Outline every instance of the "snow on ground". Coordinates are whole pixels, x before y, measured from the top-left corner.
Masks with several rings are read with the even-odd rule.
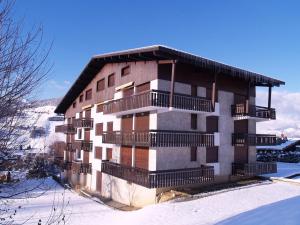
[[[109,225],[125,224],[138,225],[166,224],[183,225],[214,225],[250,225],[259,224],[282,225],[286,224],[295,225],[299,225],[300,213],[300,190],[299,186],[287,183],[279,182],[254,186],[226,192],[195,200],[180,202],[170,202],[148,206],[140,210],[129,212],[118,211],[98,202],[82,197],[70,190],[66,190],[63,196],[64,190],[51,179],[47,179],[46,184],[52,188],[37,198],[25,199],[16,199],[12,204],[16,206],[21,204],[25,206],[17,214],[17,224],[27,218],[33,217],[24,224],[37,224],[38,219],[42,218],[42,224],[47,220],[51,212],[53,202],[57,202],[57,208],[56,213],[58,213],[63,199],[65,200],[65,205],[64,210],[68,224],[75,225]],[[47,188],[41,188],[35,191],[36,194],[43,193]]]

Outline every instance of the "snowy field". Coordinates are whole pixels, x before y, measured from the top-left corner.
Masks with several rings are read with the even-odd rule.
[[[291,183],[282,182],[266,183],[259,185],[254,185],[194,200],[177,202],[175,201],[149,206],[139,210],[130,212],[125,212],[113,209],[99,202],[83,197],[72,191],[63,189],[51,179],[47,179],[39,188],[31,193],[31,198],[22,199],[19,195],[14,201],[8,203],[17,208],[20,205],[22,205],[15,218],[17,224],[29,218],[31,218],[24,224],[36,224],[40,218],[43,225],[47,221],[55,220],[59,216],[62,209],[67,224],[76,225],[97,225],[101,224],[106,225],[128,224],[135,225],[170,224],[179,225],[251,225],[300,225],[300,185]],[[291,163],[287,166],[281,165],[279,169],[280,174],[280,168],[291,167]],[[32,187],[34,182],[32,181],[25,187]],[[299,166],[299,164],[294,164],[293,166]]]

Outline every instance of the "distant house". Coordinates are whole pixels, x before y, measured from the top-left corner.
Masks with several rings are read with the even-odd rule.
[[[98,193],[103,196],[123,203],[138,206],[155,203],[157,197],[161,192],[172,189],[195,186],[200,186],[229,181],[232,177],[253,176],[260,174],[276,172],[276,163],[257,163],[256,158],[256,145],[276,144],[276,135],[256,134],[256,122],[272,120],[276,119],[276,110],[271,107],[271,87],[283,85],[282,81],[170,48],[163,46],[151,46],[141,48],[104,54],[93,57],[54,111],[65,115],[65,124],[56,127],[56,132],[66,133],[66,142],[64,152],[64,168],[63,177],[75,186]],[[268,106],[255,106],[256,86],[268,87]]]

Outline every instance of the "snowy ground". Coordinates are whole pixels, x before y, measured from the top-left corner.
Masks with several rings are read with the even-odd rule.
[[[60,209],[64,209],[65,218],[68,224],[75,225],[95,225],[104,224],[115,225],[119,224],[144,225],[160,224],[189,225],[257,225],[299,225],[300,217],[300,186],[296,184],[282,182],[266,183],[261,185],[253,186],[221,193],[207,197],[189,201],[177,202],[170,202],[149,206],[137,211],[128,212],[118,211],[98,202],[82,197],[70,190],[65,191],[49,178],[39,189],[35,191],[33,196],[41,194],[41,196],[35,198],[21,199],[15,199],[11,204],[16,207],[23,205],[16,217],[18,223],[25,220],[27,217],[31,219],[24,224],[37,224],[38,219],[42,219],[42,224],[49,219],[49,215],[54,214],[59,215]],[[280,165],[279,170],[279,175],[282,168],[291,167],[291,163],[288,166]],[[299,164],[294,164],[298,170],[300,172]],[[52,209],[55,204],[56,212]],[[46,193],[47,187],[51,187]]]

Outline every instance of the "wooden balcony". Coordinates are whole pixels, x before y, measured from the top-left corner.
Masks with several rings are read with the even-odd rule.
[[[246,103],[244,104],[240,104],[232,105],[232,109],[231,107],[232,112],[232,116],[237,118],[240,119],[256,118],[264,120],[272,119],[275,120],[276,118],[276,111],[274,108],[270,108],[270,109],[266,107],[251,105],[247,105]]]
[[[76,140],[75,142],[71,144],[71,149],[72,147],[73,151],[76,149],[85,151],[90,152],[91,152],[93,147],[93,143],[92,141],[80,140]]]
[[[73,161],[72,164],[72,172],[75,173],[79,174],[81,173],[85,174],[93,172],[92,171],[92,167],[91,163],[83,163],[80,161]]]
[[[93,127],[93,119],[89,118],[78,118],[80,119],[75,119],[74,122],[74,127],[77,128],[88,128],[92,129]]]
[[[276,143],[276,135],[260,134],[255,134],[239,133],[235,133],[233,134],[232,135],[232,145],[237,146],[256,146],[275,145]]]
[[[203,166],[195,168],[176,169],[172,170],[149,171],[144,169],[130,167],[107,161],[103,160],[101,166],[102,164],[102,172],[131,182],[148,188],[153,188],[174,187],[187,185],[194,184],[201,184],[213,181],[214,179],[214,168],[211,166]]]
[[[155,90],[151,90],[146,92],[141,93],[131,96],[119,99],[110,101],[103,105],[103,114],[110,114],[144,108],[151,107],[164,107],[168,108],[170,105],[170,93],[168,92]],[[181,94],[174,94],[173,99],[172,107],[183,110],[203,112],[213,112],[212,104],[211,100],[204,98]]]
[[[214,134],[198,132],[182,131],[153,130],[146,131],[142,131],[124,132],[119,131],[109,132],[104,132],[102,138],[103,143],[108,143],[120,145],[135,145],[139,146],[162,147],[187,147],[194,146],[205,147],[209,147],[214,146]]]
[[[66,170],[71,170],[72,166],[72,162],[68,161],[64,161],[63,165],[63,169]]]
[[[74,126],[72,125],[74,124],[63,124],[65,125],[61,125],[55,126],[55,132],[58,133],[72,134],[76,133],[76,130]]]
[[[232,175],[239,176],[254,176],[263,174],[276,173],[277,171],[277,166],[276,162],[266,162],[268,163],[261,162],[257,162],[255,163],[248,163],[244,164],[240,163],[233,163],[232,166]]]

